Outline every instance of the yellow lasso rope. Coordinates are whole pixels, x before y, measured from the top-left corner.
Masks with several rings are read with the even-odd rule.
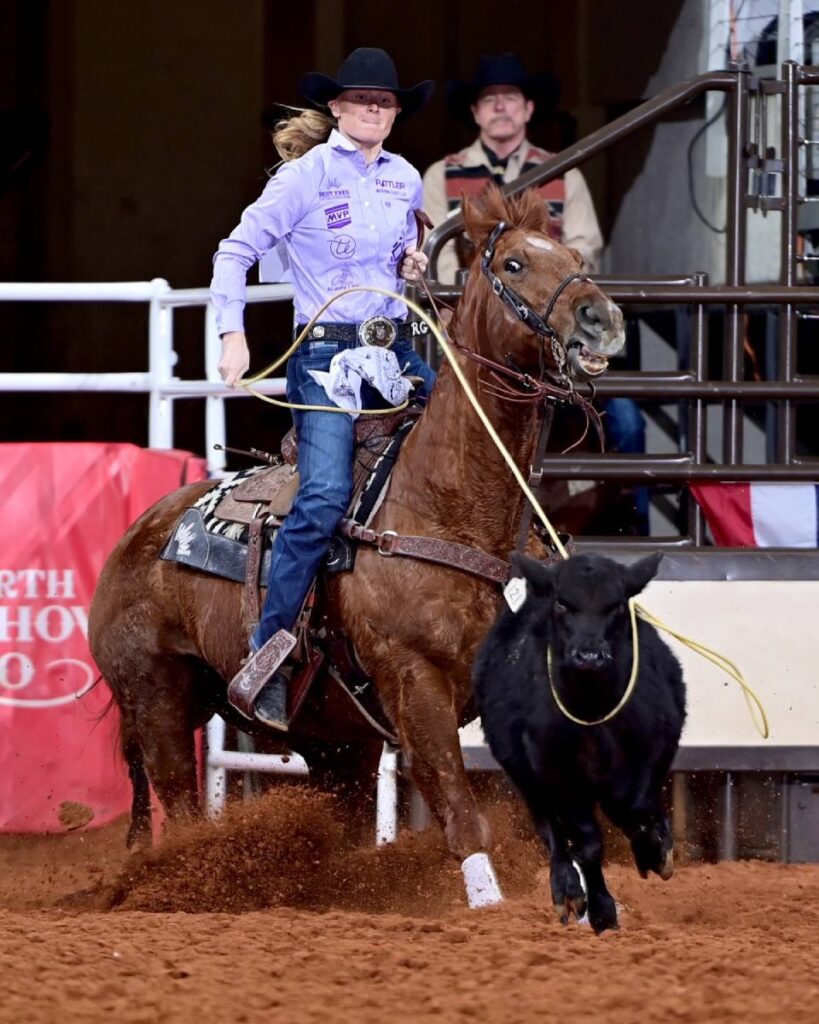
[[[363,412],[367,415],[389,415],[406,408],[409,404],[408,399],[398,405],[380,409],[369,409],[365,410],[341,408],[337,406],[310,405],[286,402],[263,394],[251,386],[266,378],[287,361],[308,336],[312,328],[327,308],[344,295],[356,292],[374,292],[404,301],[403,297],[394,293],[377,288],[353,287],[333,294],[304,327],[290,347],[283,355],[253,376],[237,382],[237,386],[242,387],[256,398],[279,407],[304,411],[319,411],[349,415],[357,415]]]
[[[547,647],[547,670],[551,692],[558,707],[563,714],[574,723],[585,726],[594,726],[602,724],[613,718],[625,705],[631,696],[636,682],[639,669],[639,653],[636,605],[633,598],[628,601],[632,633],[633,653],[632,668],[629,680],[623,695],[617,705],[602,717],[594,720],[585,720],[575,716],[567,709],[558,694],[554,681],[555,677],[553,669],[551,645]]]
[[[429,328],[439,344],[473,408],[550,537],[554,547],[565,560],[569,555],[557,532],[479,403],[444,335],[437,325],[419,305],[406,297],[385,289],[373,287],[355,287],[334,294],[322,307],[283,356],[255,376],[239,384],[257,397],[274,404],[292,408],[328,410],[333,407],[298,406],[276,401],[255,391],[251,385],[266,377],[288,359],[306,336],[312,326],[330,305],[344,295],[359,292],[373,293],[404,302]],[[607,720],[619,711],[631,695],[636,681],[639,657],[637,639],[636,614],[654,627],[666,632],[688,648],[704,657],[730,676],[741,688],[753,722],[762,737],[768,739],[770,734],[768,718],[761,701],[746,681],[737,666],[726,657],[703,644],[672,629],[631,598],[629,604],[634,638],[632,674],[624,696],[614,710],[596,722],[585,722],[574,717],[558,702],[564,714],[578,724],[593,725]],[[403,408],[399,406],[386,410],[378,410],[381,414]]]

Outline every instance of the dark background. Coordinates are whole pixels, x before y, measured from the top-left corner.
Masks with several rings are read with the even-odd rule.
[[[0,5],[0,281],[121,281],[166,278],[173,287],[207,286],[213,250],[261,189],[275,155],[262,120],[274,101],[299,103],[296,82],[307,69],[333,74],[346,53],[358,45],[383,46],[395,58],[403,85],[433,77],[440,88],[430,108],[394,132],[389,143],[422,170],[474,137],[446,113],[443,81],[470,77],[479,53],[517,49],[531,72],[549,68],[561,81],[560,115],[532,132],[533,141],[554,149],[600,126],[646,98],[646,87],[663,60],[684,0],[580,0],[572,4],[443,0],[393,5],[362,0],[304,0],[297,2],[194,0],[4,0]],[[3,303],[0,319],[0,372],[141,370],[147,368],[147,310],[142,305]],[[71,440],[148,441],[145,396],[0,394],[0,440]],[[623,196],[641,165],[646,145],[637,142],[583,166],[606,235]],[[273,445],[287,417],[245,400],[229,403],[230,437],[235,444]],[[279,354],[289,331],[290,311],[283,304],[250,310],[248,328],[255,368]],[[202,311],[177,312],[175,324],[180,376],[202,376]],[[200,449],[203,401],[177,402],[177,446]]]

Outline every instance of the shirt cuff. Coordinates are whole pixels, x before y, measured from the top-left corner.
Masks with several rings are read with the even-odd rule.
[[[244,303],[233,303],[216,312],[216,320],[218,332],[220,336],[226,333],[233,332],[244,332]]]

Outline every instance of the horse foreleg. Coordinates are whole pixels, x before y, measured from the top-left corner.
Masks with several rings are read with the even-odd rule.
[[[442,677],[434,677],[424,684],[416,679],[403,688],[398,717],[398,726],[403,746],[411,759],[411,773],[414,781],[443,830],[449,848],[461,861],[467,888],[467,895],[471,908],[502,901],[502,896],[486,851],[489,841],[488,825],[479,811],[466,774],[457,729],[457,720],[451,694],[445,688]]]

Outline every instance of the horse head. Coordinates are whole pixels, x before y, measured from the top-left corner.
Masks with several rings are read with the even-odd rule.
[[[582,271],[582,257],[576,250],[565,247],[550,236],[548,207],[534,189],[515,197],[507,197],[494,185],[478,201],[464,199],[463,210],[466,232],[477,251],[453,328],[464,344],[470,341],[483,356],[532,372],[538,369],[583,381],[605,372],[609,358],[618,354],[624,346],[625,336],[622,312]]]

